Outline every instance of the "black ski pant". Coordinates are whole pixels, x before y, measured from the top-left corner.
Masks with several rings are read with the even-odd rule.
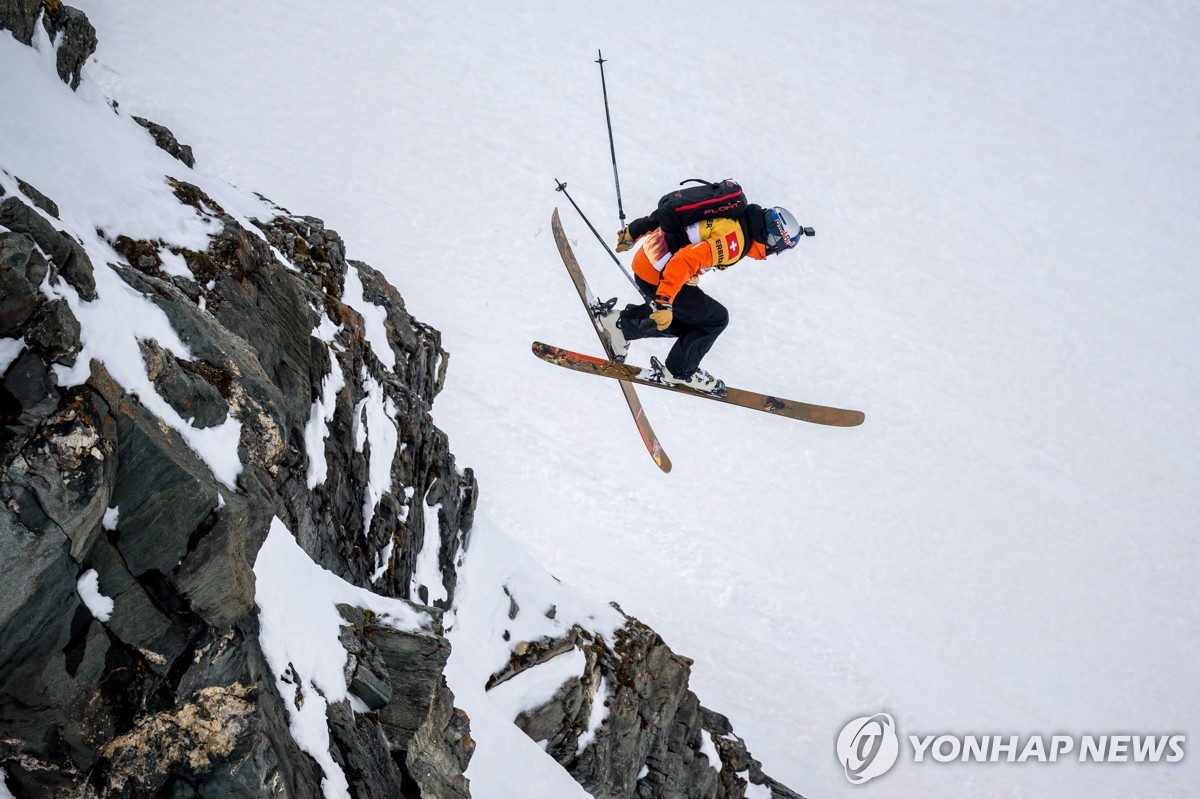
[[[729,318],[727,308],[694,285],[684,285],[677,294],[672,307],[673,323],[661,333],[649,317],[653,310],[649,304],[629,305],[620,313],[620,326],[625,337],[630,340],[652,337],[673,337],[677,339],[666,359],[665,366],[675,377],[684,378],[690,376],[727,326]],[[635,279],[644,296],[654,296],[657,287],[639,278]]]

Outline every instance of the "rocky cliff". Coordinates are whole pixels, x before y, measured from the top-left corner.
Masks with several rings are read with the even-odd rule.
[[[465,775],[477,742],[447,683],[448,628],[475,629],[458,601],[459,574],[478,549],[471,540],[478,488],[470,469],[459,468],[430,412],[449,363],[439,332],[409,316],[399,292],[369,265],[346,259],[344,242],[319,219],[293,214],[260,198],[231,200],[193,170],[192,152],[161,125],[123,117],[113,104],[104,106],[118,139],[146,147],[154,209],[174,222],[156,229],[134,215],[100,221],[81,212],[98,183],[39,185],[23,152],[0,152],[0,558],[7,572],[0,591],[0,796],[29,797],[466,797],[472,790]],[[689,664],[643,624],[609,607],[603,617],[558,610],[547,593],[514,579],[479,584],[473,604],[500,620],[487,630],[503,661],[476,665],[490,696],[535,679],[550,686],[536,699],[508,704],[511,720],[596,797],[795,797],[764,774],[724,718],[703,708],[687,685]],[[97,38],[85,15],[51,0],[0,0],[0,30],[52,62],[59,80],[76,90]],[[33,113],[7,97],[5,114]]]

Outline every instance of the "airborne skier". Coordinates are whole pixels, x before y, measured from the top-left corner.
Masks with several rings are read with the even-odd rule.
[[[795,247],[802,235],[813,235],[812,228],[802,228],[792,214],[782,207],[767,208],[747,203],[739,186],[729,180],[665,194],[654,212],[633,221],[618,233],[617,253],[639,246],[632,263],[637,285],[648,302],[628,305],[619,313],[609,313],[600,319],[611,340],[617,360],[623,361],[632,341],[649,337],[676,337],[662,370],[655,358],[656,377],[667,383],[685,386],[708,393],[721,390],[723,384],[698,365],[727,326],[729,317],[725,307],[698,287],[699,277],[710,269],[726,269],[747,256],[758,261]]]
[[[861,412],[802,402],[721,385],[719,391],[697,391],[685,385],[666,382],[640,368],[617,362],[602,321],[606,317],[616,317],[612,310],[615,299],[599,303],[590,290],[568,241],[556,208],[551,221],[554,236],[565,266],[602,342],[607,358],[598,358],[574,352],[540,342],[533,342],[532,352],[544,361],[576,371],[593,374],[618,380],[648,452],[663,471],[671,471],[671,463],[645,416],[643,407],[633,388],[635,383],[723,402],[776,415],[819,424],[845,427],[861,425],[865,417]],[[560,183],[560,190],[565,193],[566,185]]]
[[[816,424],[850,427],[864,423],[863,412],[807,403],[729,387],[698,366],[728,323],[727,309],[698,288],[699,276],[710,269],[726,269],[747,255],[759,261],[797,246],[800,237],[816,235],[812,227],[802,227],[784,207],[765,208],[749,204],[739,185],[729,179],[716,183],[694,180],[702,186],[676,190],[661,198],[657,210],[626,225],[609,118],[609,138],[620,223],[616,252],[605,245],[606,251],[646,301],[614,313],[616,298],[600,303],[590,290],[555,209],[551,221],[554,237],[568,274],[599,336],[606,358],[598,358],[535,341],[531,349],[538,358],[565,368],[617,380],[648,452],[662,471],[671,471],[671,463],[650,425],[633,384],[690,395]],[[652,357],[650,371],[623,363],[633,340],[654,336],[677,338],[664,364]],[[557,180],[557,191],[562,192],[601,244],[605,240],[568,192],[566,183]],[[639,245],[633,261],[634,275],[621,262],[617,254]],[[598,58],[603,86],[604,58]],[[608,120],[607,91],[604,87],[605,111]]]

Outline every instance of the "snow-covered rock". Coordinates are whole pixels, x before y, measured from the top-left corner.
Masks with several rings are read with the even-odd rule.
[[[292,213],[195,170],[192,153],[160,125],[127,116],[80,78],[97,41],[85,16],[56,2],[1,1],[0,75],[23,86],[30,101],[7,109],[0,144],[0,553],[9,575],[0,587],[0,781],[17,795],[382,797],[397,796],[594,796],[737,797],[761,773],[687,688],[690,663],[621,609],[575,594],[537,566],[498,527],[474,522],[478,490],[471,470],[459,468],[430,412],[449,363],[438,331],[410,317],[397,290],[366,263],[347,260],[343,240],[319,219]]]

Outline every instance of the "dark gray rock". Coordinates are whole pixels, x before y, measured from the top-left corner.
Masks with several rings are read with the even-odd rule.
[[[240,495],[223,496],[225,506],[215,512],[215,521],[200,534],[189,539],[190,549],[172,580],[174,586],[186,601],[190,610],[215,629],[225,629],[253,611],[255,590],[254,561],[269,529],[272,514],[270,509]],[[245,484],[251,484],[251,478],[262,478],[259,469],[253,468],[243,475]]]
[[[84,566],[97,571],[100,592],[114,601],[111,619],[104,624],[111,635],[137,651],[144,671],[153,673],[156,682],[167,676],[176,665],[185,658],[192,638],[200,629],[198,622],[173,591],[162,575],[157,572],[135,575],[124,562],[121,552],[108,536],[100,536],[94,542],[84,559]]]
[[[0,738],[20,742],[19,751],[0,749],[0,760],[20,759],[8,772],[19,793],[48,785],[69,794],[88,781],[100,795],[272,795],[263,786],[286,784],[289,796],[320,796],[320,770],[291,741],[283,698],[248,632],[255,618],[253,562],[275,514],[292,524],[316,559],[362,585],[379,566],[376,556],[390,541],[396,554],[378,591],[404,596],[423,537],[411,534],[409,524],[435,524],[452,550],[440,554],[447,590],[453,590],[454,563],[474,507],[474,480],[456,469],[444,435],[432,426],[425,397],[402,381],[410,370],[382,371],[363,335],[361,318],[332,293],[345,282],[332,279],[335,262],[346,269],[337,234],[309,229],[320,258],[306,275],[278,262],[262,241],[221,216],[225,230],[205,253],[184,254],[205,283],[194,297],[142,260],[140,244],[128,241],[137,266],[112,265],[126,283],[161,308],[195,359],[179,359],[150,340],[142,344],[149,378],[176,412],[204,426],[234,416],[242,423],[242,471],[236,493],[219,484],[179,435],[114,382],[99,363],[84,386],[61,392],[43,355],[62,339],[48,335],[60,307],[21,308],[12,314],[22,334],[38,319],[38,333],[5,376],[6,419],[5,478],[13,519],[27,530],[58,531],[57,584],[46,605],[16,606],[37,621],[12,627],[34,629],[51,606],[66,608],[68,618],[21,665],[23,675],[37,673],[17,695],[0,694]],[[463,772],[473,749],[466,716],[456,710],[442,674],[449,648],[441,635],[402,635],[372,624],[360,611],[346,655],[352,692],[379,714],[353,715],[341,704],[330,708],[331,751],[360,795],[392,796],[419,785],[426,795],[468,796]],[[393,488],[380,501],[365,550],[361,529],[368,449],[357,451],[352,414],[365,395],[364,368],[397,408],[398,435],[407,446],[393,457]],[[347,380],[329,436],[330,485],[307,490],[303,433],[322,380],[331,368],[341,369]],[[57,244],[36,210],[12,206],[31,232],[6,236],[9,274],[26,285],[35,270],[36,238]],[[115,603],[110,620],[98,623],[77,601],[73,581],[86,568],[97,571],[100,591]],[[336,354],[311,336],[320,312],[332,315],[344,329]],[[420,368],[422,391],[431,394],[440,357],[424,339],[413,351],[433,352]],[[201,214],[221,213],[208,198],[184,192]],[[99,521],[109,506],[121,510],[114,530]],[[33,696],[45,696],[46,712],[28,712]],[[195,737],[206,727],[214,728],[211,741]],[[436,519],[425,503],[443,503]]]
[[[399,360],[397,370],[403,369],[404,382],[426,402],[431,403],[443,387],[449,356],[442,350],[439,332],[415,320],[407,313],[401,294],[376,270],[360,261],[349,261],[349,265],[356,269],[362,282],[364,297],[367,301],[384,308],[387,314],[385,325],[389,345],[396,353],[406,356]]]
[[[80,83],[82,67],[95,51],[98,42],[95,29],[82,11],[62,4],[59,0],[45,0],[46,16],[42,19],[52,41],[61,33],[64,37],[58,48],[56,61],[57,71],[61,80],[73,89],[77,89]]]
[[[709,732],[723,764],[721,775],[722,781],[726,784],[732,786],[738,783],[749,782],[756,785],[763,785],[769,788],[773,799],[805,799],[800,795],[763,773],[760,763],[750,756],[744,740],[733,733],[732,726],[726,717],[701,706],[700,710],[702,727]],[[741,777],[744,772],[749,780]]]
[[[99,745],[99,757],[92,769],[89,782],[97,788],[97,796],[279,797],[321,798],[320,776],[289,735],[286,716],[260,651],[252,616],[246,619],[247,626],[217,633],[211,630],[193,642],[194,654],[171,696],[159,689],[155,702]]]
[[[51,525],[38,529],[28,529],[12,509],[14,499],[9,495],[0,507],[0,556],[7,572],[6,587],[15,580],[23,590],[6,590],[0,593],[0,642],[0,683],[6,684],[11,675],[22,669],[26,647],[33,646],[39,651],[45,646],[36,642],[40,631],[50,626],[60,616],[74,589],[74,579],[78,569],[69,556],[70,541],[62,531]],[[11,494],[11,489],[6,487],[5,492]]]
[[[0,4],[0,30],[9,30],[16,39],[26,45],[31,45],[39,15],[52,42],[58,34],[63,33],[64,37],[57,54],[57,70],[61,79],[75,90],[79,86],[81,67],[94,52],[97,45],[96,31],[83,12],[62,4],[60,0],[3,0]]]
[[[4,0],[0,5],[0,30],[8,30],[20,42],[31,47],[37,19],[43,10],[43,0]]]
[[[14,196],[0,202],[0,223],[15,233],[27,233],[52,260],[51,268],[76,289],[84,300],[94,300],[97,296],[92,264],[81,246],[68,236],[55,230],[51,224],[31,207]]]
[[[5,733],[0,739],[0,762],[18,756],[23,769],[34,771],[28,780],[10,770],[10,778],[27,787],[70,786],[95,762],[97,743],[128,715],[136,694],[144,702],[147,679],[137,678],[127,691],[103,680],[116,673],[145,674],[143,658],[133,648],[114,643],[81,604],[75,587],[82,561],[100,540],[101,521],[115,469],[115,430],[103,404],[83,390],[68,393],[38,421],[38,435],[25,440],[18,454],[5,454],[4,480],[0,480],[0,543],[16,550],[3,553],[7,564],[21,570],[4,583],[3,618],[0,622],[0,719]]]
[[[41,284],[48,271],[48,264],[39,251],[33,237],[23,233],[0,232],[0,267],[6,270],[10,270],[35,288]]]
[[[567,681],[546,704],[523,712],[514,722],[533,740],[545,742],[545,749],[590,793],[599,799],[634,797],[677,799],[742,799],[747,781],[770,786],[776,799],[795,799],[798,795],[767,777],[745,749],[744,742],[734,736],[726,718],[702,708],[696,695],[688,689],[691,661],[673,653],[656,633],[629,616],[611,648],[604,640],[576,627],[566,639],[516,643],[512,661],[489,682],[489,687],[578,647],[586,657],[583,677]],[[594,704],[605,702],[604,721],[589,744],[579,751],[580,737],[587,729]],[[701,753],[702,735],[707,732],[713,740],[720,762],[712,763]],[[607,693],[599,693],[602,682]]]
[[[15,337],[43,299],[38,288],[45,276],[48,267],[31,236],[23,233],[0,233],[0,337]]]
[[[540,708],[527,711],[519,715],[514,721],[533,741],[557,742],[561,744],[565,732],[572,731],[577,727],[581,710],[586,710],[584,689],[582,680],[572,679],[563,684],[556,692],[552,699]]]
[[[138,124],[147,129],[154,139],[157,146],[190,168],[194,168],[195,164],[194,155],[190,146],[180,144],[172,132],[164,126],[141,117],[134,116],[133,118]]]
[[[123,561],[133,576],[138,577],[152,571],[164,575],[172,573],[189,550],[189,540],[195,531],[209,527],[214,521],[223,488],[204,464],[173,430],[165,429],[142,405],[127,399],[114,408],[117,425],[119,467],[109,504],[120,509],[119,524],[112,537]]]
[[[182,782],[190,792],[181,795],[191,797],[299,797],[317,799],[322,796],[319,771],[308,756],[299,750],[289,731],[284,701],[277,693],[274,676],[266,663],[259,644],[257,620],[254,614],[245,614],[232,628],[207,631],[193,643],[194,657],[175,685],[174,703],[187,703],[199,692],[211,686],[246,686],[252,689],[253,713],[243,718],[247,723],[227,755],[212,757],[207,768],[193,768],[190,763],[172,765],[171,757],[160,760],[163,766],[188,775]]]
[[[71,556],[80,561],[99,533],[101,517],[105,511],[116,468],[115,428],[104,403],[87,391],[73,390],[60,397],[58,390],[50,386],[43,411],[36,423],[37,435],[22,440],[19,452],[6,454],[3,487],[8,493],[7,500],[24,525],[35,530],[53,528],[66,535],[71,545]]]
[[[25,332],[25,341],[36,351],[49,361],[73,367],[77,354],[81,351],[80,325],[65,299],[57,299],[43,303],[33,315]]]
[[[350,788],[350,795],[359,799],[388,799],[397,795],[397,790],[405,784],[405,774],[401,769],[401,763],[393,755],[379,725],[371,720],[356,714],[343,702],[330,706],[328,713],[334,758],[345,774]]]
[[[579,646],[581,630],[572,629],[566,637],[559,639],[550,639],[533,642],[520,641],[515,644],[513,653],[509,663],[489,679],[485,686],[488,690],[535,666],[545,662]],[[513,606],[510,600],[510,613]]]
[[[10,366],[0,382],[0,446],[6,449],[10,446],[18,448],[48,414],[57,407],[58,401],[55,378],[46,362],[32,350],[26,348]]]
[[[355,410],[364,395],[359,375],[365,367],[396,406],[401,446],[392,459],[393,491],[383,495],[366,536],[371,551],[380,552],[392,544],[392,559],[375,588],[385,594],[409,598],[414,566],[423,541],[424,524],[438,524],[443,585],[450,599],[438,602],[446,607],[452,599],[456,581],[452,557],[460,551],[472,522],[476,492],[472,470],[458,471],[444,434],[433,426],[427,411],[439,387],[446,359],[438,333],[410,318],[398,293],[367,265],[346,261],[340,237],[313,217],[279,217],[258,225],[271,243],[288,257],[307,283],[307,302],[344,330],[336,344],[343,354],[331,363],[326,346],[312,338],[307,356],[309,404],[299,405],[294,412],[305,418],[329,368],[341,369],[349,387],[339,395],[325,454],[329,468],[326,482],[317,489],[324,502],[314,511],[310,503],[288,502],[299,511],[288,522],[305,548],[316,561],[353,582],[367,581],[380,565],[333,544],[338,540],[330,531],[363,527],[362,496],[369,446],[361,453],[351,446]],[[361,315],[341,302],[345,271],[351,268],[358,270],[367,299],[386,309],[388,342],[396,356],[396,369],[385,371],[364,339],[365,331]],[[237,285],[218,283],[208,302],[218,315],[250,340],[261,340],[255,330],[233,321],[248,314],[246,285],[255,283],[252,271]],[[245,258],[252,250],[241,248],[237,262],[227,256],[224,246],[213,246],[208,253],[215,261],[229,263],[228,274],[245,272]],[[437,518],[426,518],[427,504],[442,502]],[[298,486],[284,490],[298,499],[307,492]],[[199,209],[212,204],[190,193]],[[228,302],[243,309],[226,317]],[[269,265],[257,267],[268,275],[274,267]],[[311,316],[306,324],[315,327],[318,319]],[[262,299],[254,299],[254,307],[263,308]],[[411,597],[426,603],[429,595]]]
[[[272,245],[282,252],[289,262],[302,272],[323,295],[332,298],[341,298],[344,289],[345,263],[340,239],[334,232],[325,230],[323,220],[309,216],[279,216],[267,223],[257,222],[258,227]],[[331,240],[336,245],[330,246]]]
[[[42,210],[55,218],[59,218],[59,210],[57,204],[43,194],[34,187],[19,178],[16,178],[21,193],[31,200],[36,207]]]
[[[372,710],[379,710],[387,706],[392,696],[392,687],[386,663],[375,645],[366,634],[367,618],[363,611],[346,605],[339,605],[339,610],[349,624],[341,629],[340,642],[349,655],[347,667],[347,681],[351,692],[360,699]]]
[[[211,365],[180,359],[163,349],[153,339],[140,342],[148,376],[153,381],[158,392],[183,419],[190,419],[194,427],[203,429],[224,423],[229,414],[229,404],[220,391],[219,387],[228,383],[230,377]]]
[[[381,725],[408,777],[417,787],[421,795],[464,799],[470,795],[467,782],[462,774],[474,749],[462,714],[452,707],[453,698],[446,684],[443,672],[450,653],[449,641],[439,635],[421,635],[402,632],[380,625],[368,624],[366,631],[375,644],[388,671],[393,690],[392,700],[380,712]]]

